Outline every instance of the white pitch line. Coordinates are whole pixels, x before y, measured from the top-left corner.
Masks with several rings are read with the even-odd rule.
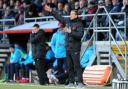
[[[57,88],[63,88],[68,89],[68,88],[65,88],[65,86],[60,86],[48,85],[44,86],[46,85],[40,85],[36,84],[38,85],[27,84],[23,84],[15,83],[16,84],[12,83],[0,83],[0,85],[4,85],[11,86],[9,85],[14,86],[19,86],[17,85],[21,86],[25,86],[30,87],[28,86],[33,87],[54,87],[54,89]],[[69,89],[70,89],[72,88],[69,88]]]

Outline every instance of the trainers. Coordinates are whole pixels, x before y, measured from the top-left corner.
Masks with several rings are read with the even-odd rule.
[[[29,83],[29,80],[23,79],[18,81],[20,82],[18,83]]]
[[[16,81],[18,81],[22,79],[20,77],[16,77]]]
[[[74,84],[73,83],[69,83],[65,88],[75,88]]]
[[[9,80],[5,82],[11,83],[15,83],[15,80]]]
[[[82,83],[78,83],[76,87],[78,89],[84,89],[85,87],[86,86]]]

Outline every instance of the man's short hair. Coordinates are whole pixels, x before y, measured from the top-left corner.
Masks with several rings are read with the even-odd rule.
[[[10,48],[15,48],[14,44],[10,44],[9,47]]]
[[[75,12],[76,15],[78,15],[78,11],[74,9],[70,10],[74,12]]]
[[[39,24],[34,24],[33,27],[35,27],[39,28],[40,27]]]
[[[66,25],[61,23],[60,26],[62,28],[66,27],[64,26]]]

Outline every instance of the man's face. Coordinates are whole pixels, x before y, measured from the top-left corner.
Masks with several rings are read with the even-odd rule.
[[[79,9],[79,2],[75,2],[75,9]]]
[[[33,27],[33,30],[36,34],[39,30],[39,28],[35,27]]]
[[[10,52],[14,52],[14,48],[11,47],[9,48]]]
[[[128,5],[128,0],[123,0],[123,5]]]
[[[81,0],[79,3],[80,8],[83,8],[85,3],[84,0]]]
[[[113,5],[116,5],[118,2],[118,0],[112,0]]]
[[[70,18],[71,20],[76,19],[78,15],[77,14],[75,11],[71,11],[70,14]]]
[[[106,6],[111,5],[112,5],[112,1],[110,0],[105,0],[105,4]]]
[[[61,27],[61,31],[60,29],[61,33],[65,33],[65,27],[63,27],[62,29]]]
[[[62,3],[58,3],[58,8],[59,10],[63,10],[63,4]]]

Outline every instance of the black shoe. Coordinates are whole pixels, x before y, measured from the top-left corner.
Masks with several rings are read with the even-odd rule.
[[[38,83],[41,85],[49,85],[49,82],[47,81],[43,82]]]

